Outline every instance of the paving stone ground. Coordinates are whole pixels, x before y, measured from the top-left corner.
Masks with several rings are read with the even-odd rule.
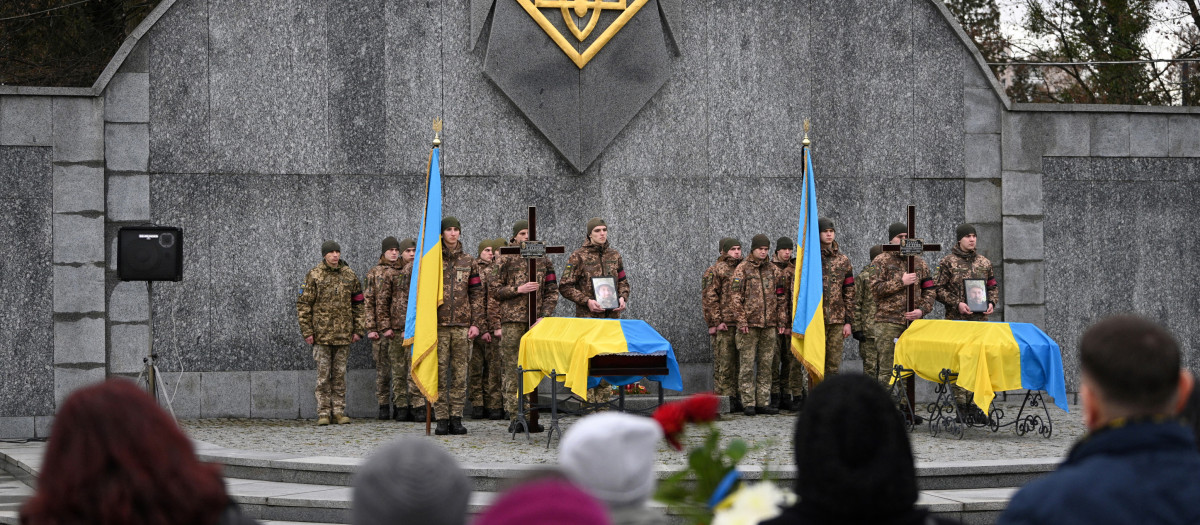
[[[424,435],[424,424],[356,419],[349,425],[317,427],[314,420],[204,419],[179,421],[181,425],[193,439],[229,448],[318,456],[365,457],[382,444],[401,435]],[[1071,445],[1085,433],[1077,404],[1067,413],[1051,405],[1049,409],[1054,431],[1049,439],[1031,434],[1017,436],[1011,426],[994,433],[984,429],[968,429],[961,440],[943,435],[931,436],[927,427],[920,427],[910,435],[915,459],[920,462],[984,460],[999,460],[1009,458],[1055,458],[1065,456]],[[469,434],[465,436],[429,436],[465,463],[511,463],[534,464],[556,462],[557,435],[548,451],[546,447],[546,434],[534,434],[532,443],[520,435],[514,440],[507,432],[507,421],[476,421],[464,419]],[[749,465],[786,465],[792,463],[792,436],[796,416],[786,412],[776,416],[723,415],[716,425],[725,439],[741,438],[756,447],[743,463]],[[686,456],[663,443],[659,446],[658,461],[663,464],[684,464]],[[1018,412],[1020,399],[1010,396],[1008,402],[997,402],[1010,418]],[[684,444],[698,444],[704,435],[700,427],[690,426]],[[566,432],[578,417],[565,417],[560,421]]]

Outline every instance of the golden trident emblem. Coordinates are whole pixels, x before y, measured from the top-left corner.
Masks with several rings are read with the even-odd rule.
[[[575,64],[581,70],[649,0],[633,0],[628,5],[626,0],[516,0],[534,20]],[[596,28],[602,11],[607,10],[620,10],[621,14],[581,53],[575,49],[574,45],[541,13],[541,8],[560,9],[566,26],[575,38],[580,42],[586,40]],[[589,18],[585,27],[581,30],[572,17],[572,10],[575,18]]]

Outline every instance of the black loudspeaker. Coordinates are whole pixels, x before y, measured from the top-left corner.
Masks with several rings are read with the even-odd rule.
[[[118,233],[117,264],[118,278],[123,281],[178,281],[182,280],[183,262],[183,248],[182,229],[174,227],[144,226],[121,227]]]

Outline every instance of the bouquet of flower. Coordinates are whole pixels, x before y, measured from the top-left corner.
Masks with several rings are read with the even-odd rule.
[[[672,475],[659,484],[655,499],[664,503],[673,511],[680,514],[694,524],[704,524],[713,523],[714,510],[736,487],[740,479],[736,466],[748,452],[748,445],[740,439],[733,439],[725,449],[720,446],[720,432],[711,423],[717,419],[718,398],[711,394],[696,394],[683,401],[665,404],[655,411],[653,417],[663,428],[665,439],[675,450],[682,450],[681,438],[688,423],[700,424],[708,428],[708,433],[701,445],[689,450],[687,467],[679,472]]]

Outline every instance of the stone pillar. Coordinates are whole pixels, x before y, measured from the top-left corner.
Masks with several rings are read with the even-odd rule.
[[[1002,239],[1001,144],[1002,117],[1005,109],[986,74],[970,52],[964,52],[964,160],[965,164],[964,185],[964,220],[976,226],[978,239],[977,252],[991,260],[998,280],[1004,284],[1004,246]],[[1005,293],[1002,287],[995,317],[1000,320],[1004,314]]]

